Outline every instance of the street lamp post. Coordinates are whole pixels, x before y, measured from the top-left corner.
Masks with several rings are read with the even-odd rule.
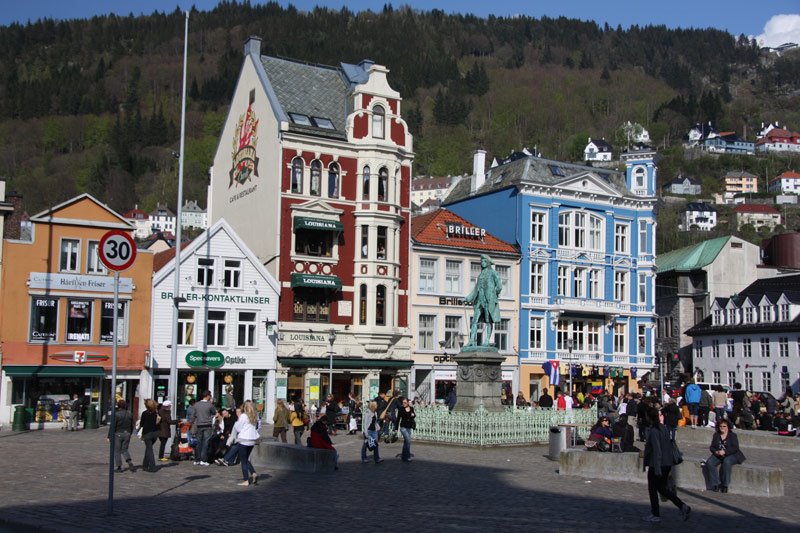
[[[567,346],[569,354],[568,361],[569,361],[568,366],[568,371],[569,387],[568,396],[572,396],[573,392],[572,383],[572,359],[573,343],[573,339],[567,339]]]
[[[331,328],[329,331],[328,339],[330,344],[329,359],[329,373],[328,394],[332,394],[333,378],[333,354],[334,356],[333,346],[337,335],[335,329]]]

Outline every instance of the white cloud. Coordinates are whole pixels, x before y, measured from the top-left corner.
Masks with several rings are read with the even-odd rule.
[[[775,47],[788,42],[792,42],[800,44],[800,14],[783,14],[773,16],[765,25],[762,34],[756,36],[756,40],[759,45],[763,47]]]

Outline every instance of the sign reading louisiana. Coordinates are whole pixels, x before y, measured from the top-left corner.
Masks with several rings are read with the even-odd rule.
[[[256,153],[257,137],[259,121],[256,117],[253,108],[255,97],[255,91],[250,91],[249,103],[245,114],[240,116],[233,141],[232,166],[229,175],[230,179],[229,188],[243,186],[254,177],[258,177],[258,164],[259,160]]]

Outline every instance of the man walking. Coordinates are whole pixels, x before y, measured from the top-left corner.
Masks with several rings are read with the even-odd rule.
[[[73,398],[70,404],[70,408],[69,431],[76,431],[78,428],[78,423],[80,412],[81,403],[77,393],[73,394]]]
[[[213,432],[212,426],[214,418],[216,414],[216,409],[212,402],[211,392],[207,390],[202,393],[202,397],[201,401],[195,403],[193,417],[189,421],[194,429],[194,434],[198,441],[195,451],[195,465],[208,466],[207,458],[209,445]]]

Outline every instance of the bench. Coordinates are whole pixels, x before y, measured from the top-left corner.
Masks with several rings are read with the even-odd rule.
[[[335,462],[335,452],[331,450],[312,448],[274,441],[265,441],[254,447],[250,460],[254,467],[262,467],[268,469],[312,473],[326,472],[334,472]]]
[[[647,475],[643,468],[643,459],[638,452],[615,453],[589,452],[577,448],[561,452],[559,474],[584,477],[647,484]],[[782,469],[745,464],[733,466],[729,493],[767,497],[779,497],[784,495],[784,481]],[[705,490],[710,489],[706,467],[701,467],[699,458],[685,457],[683,464],[673,467],[675,481],[678,488]]]
[[[749,448],[785,450],[788,451],[800,451],[800,438],[785,436],[780,436],[773,432],[769,432],[757,430],[735,430],[741,448],[745,450]],[[707,446],[710,445],[714,430],[710,428],[699,428],[695,430],[685,427],[678,429],[678,441],[702,444]]]

